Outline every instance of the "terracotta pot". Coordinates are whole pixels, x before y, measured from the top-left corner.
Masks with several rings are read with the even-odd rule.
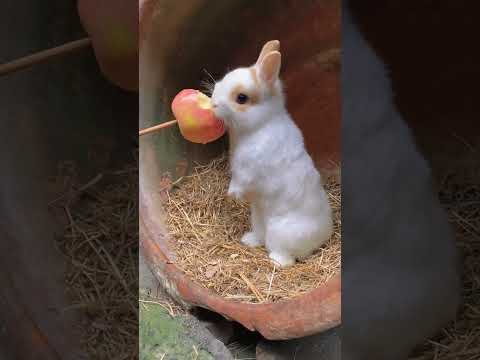
[[[340,162],[340,105],[339,101],[340,37],[340,0],[301,1],[297,0],[249,2],[239,1],[212,2],[204,0],[190,0],[187,6],[176,6],[174,1],[153,2],[146,0],[141,10],[140,37],[140,129],[171,118],[170,103],[181,88],[199,88],[200,81],[207,79],[204,67],[216,78],[220,78],[230,68],[252,64],[264,42],[271,39],[280,39],[284,62],[281,75],[286,85],[289,110],[304,134],[308,150],[322,171],[332,170],[332,162]],[[174,264],[174,255],[169,250],[167,241],[168,235],[163,224],[164,214],[163,203],[165,190],[173,180],[191,170],[193,161],[205,162],[226,149],[225,138],[207,145],[188,144],[180,135],[177,128],[141,137],[140,142],[140,229],[141,247],[150,266],[159,280],[171,295],[187,306],[199,306],[212,310],[240,323],[252,330],[257,330],[268,339],[284,339],[300,337],[326,330],[339,324],[341,316],[340,306],[341,290],[340,275],[323,286],[294,299],[270,304],[248,304],[227,300],[196,284],[184,275]]]

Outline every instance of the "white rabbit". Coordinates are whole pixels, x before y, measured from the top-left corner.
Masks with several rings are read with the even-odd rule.
[[[281,63],[281,55],[279,51],[279,41],[273,40],[265,44],[256,63],[250,67],[237,69],[229,73],[220,81],[215,84],[212,96],[212,102],[216,115],[223,119],[228,130],[230,143],[230,164],[232,177],[227,194],[235,198],[247,200],[250,204],[252,231],[243,235],[241,242],[252,247],[265,245],[271,259],[281,266],[288,266],[294,264],[295,260],[307,257],[330,238],[333,227],[331,209],[325,192],[322,185],[321,178],[305,148],[302,134],[291,118],[285,107],[285,99],[279,75]]]
[[[452,230],[433,190],[430,170],[425,160],[417,150],[413,138],[402,117],[394,105],[391,84],[384,65],[366,42],[355,25],[344,2],[342,8],[342,32],[343,46],[342,73],[342,262],[342,360],[406,360],[414,346],[424,341],[454,318],[459,301],[460,287],[458,260]]]

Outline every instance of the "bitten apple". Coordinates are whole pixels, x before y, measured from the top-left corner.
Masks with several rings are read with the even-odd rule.
[[[185,89],[177,94],[172,103],[172,111],[177,120],[182,136],[192,142],[205,144],[216,140],[225,134],[225,129],[223,121],[216,117],[212,109],[211,101],[209,97],[198,90],[190,89]]]

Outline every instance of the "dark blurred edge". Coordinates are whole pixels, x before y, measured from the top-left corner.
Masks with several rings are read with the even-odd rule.
[[[74,324],[79,319],[74,311],[64,311],[69,302],[65,295],[64,271],[65,263],[55,247],[55,238],[63,229],[55,224],[46,207],[50,197],[47,179],[56,173],[58,161],[73,160],[79,165],[82,181],[87,182],[101,170],[118,169],[132,160],[132,154],[137,147],[138,113],[138,94],[125,92],[112,85],[102,76],[91,48],[0,78],[0,215],[0,359],[82,359]],[[2,2],[0,13],[0,62],[3,63],[34,52],[86,36],[78,19],[75,0],[37,1],[22,0],[18,1],[7,0]],[[91,158],[92,149],[99,157]]]
[[[480,9],[479,3],[467,0],[453,2],[443,1],[437,2],[409,0],[344,0],[344,5],[348,4],[365,37],[387,66],[392,83],[395,103],[410,129],[419,150],[430,164],[434,184],[432,188],[436,193],[449,174],[460,174],[468,176],[480,186],[480,112],[478,105],[480,98],[478,87],[480,76],[478,65],[480,58],[480,48],[475,45],[480,28],[476,16]],[[344,275],[342,285],[342,321],[345,332],[362,332],[368,325],[354,327],[348,312],[377,305],[359,303],[359,298],[364,298],[361,284],[353,285],[349,276]],[[370,252],[368,247],[362,248],[354,234],[363,232],[362,224],[349,222],[353,215],[343,212],[342,232],[351,235],[342,237],[342,257],[343,275],[347,269],[353,273],[355,265],[349,256],[359,251]],[[343,185],[342,204],[349,204],[349,210],[362,210],[361,204],[351,204],[348,193],[368,191],[349,175],[355,174],[354,165],[343,158],[342,167]],[[347,140],[354,138],[359,128],[346,126],[342,118],[342,155],[360,152]],[[343,48],[342,71],[349,66],[353,67],[356,59],[347,57],[348,49]],[[395,194],[384,198],[385,205],[396,211]],[[378,288],[371,298],[385,299],[386,289]],[[372,272],[363,281],[367,284],[375,283],[376,273]],[[385,152],[381,139],[377,138],[379,153]],[[366,91],[368,84],[355,84]],[[418,321],[422,322],[424,314],[418,313]],[[380,359],[394,359],[385,354]],[[387,332],[392,329],[376,329],[380,332]],[[394,175],[378,173],[378,177]],[[419,324],[411,323],[411,331]],[[365,359],[359,352],[357,359]],[[365,170],[370,167],[365,161]],[[407,218],[409,214],[398,214]],[[391,285],[395,287],[394,278]],[[393,337],[392,342],[399,341]]]

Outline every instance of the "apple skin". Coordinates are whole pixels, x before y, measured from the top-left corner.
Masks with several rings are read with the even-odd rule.
[[[138,91],[138,59],[139,53],[138,49],[139,43],[139,2],[135,0],[78,0],[77,5],[78,13],[82,24],[91,39],[96,59],[102,72],[108,80],[125,90],[134,92]],[[145,1],[140,1],[140,5],[144,5]]]
[[[215,141],[225,134],[225,129],[223,121],[215,116],[210,103],[210,98],[198,90],[190,89],[185,89],[178,93],[172,102],[172,111],[177,120],[182,136],[191,142],[204,144]]]

